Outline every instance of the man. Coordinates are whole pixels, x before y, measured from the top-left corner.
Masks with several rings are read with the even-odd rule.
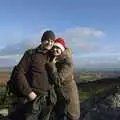
[[[38,119],[44,120],[42,119],[47,120],[49,117],[50,112],[52,108],[52,105],[54,105],[56,101],[56,97],[54,93],[53,86],[49,83],[48,78],[47,72],[45,68],[45,66],[49,59],[48,59],[49,57],[47,53],[53,46],[55,38],[55,34],[51,31],[45,31],[41,39],[41,44],[36,48],[31,50],[27,50],[20,61],[17,66],[16,84],[20,92],[25,100],[27,99],[27,102],[25,103],[20,111],[21,112],[25,114],[23,115],[24,114],[19,115],[19,111],[18,113],[14,118],[14,115],[9,117],[13,119],[35,120],[40,120]],[[52,94],[53,98],[51,99],[50,95]]]

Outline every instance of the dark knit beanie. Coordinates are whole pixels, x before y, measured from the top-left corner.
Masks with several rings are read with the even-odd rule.
[[[50,39],[55,40],[55,35],[53,31],[49,30],[50,31],[45,31],[43,34],[42,39],[41,37],[41,41],[42,43],[45,39],[46,40]]]

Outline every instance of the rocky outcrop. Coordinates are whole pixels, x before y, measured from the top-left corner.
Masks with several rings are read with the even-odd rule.
[[[117,87],[115,87],[107,91],[105,91],[96,95],[97,96],[93,96],[88,99],[82,103],[81,104],[81,115],[80,120],[120,120],[120,89]]]
[[[113,86],[111,88],[106,90],[99,93],[94,96],[91,97],[84,101],[80,104],[81,114],[80,120],[120,120],[120,89],[119,85],[120,87],[120,82],[119,78],[113,78],[115,79],[111,78],[113,79],[104,79],[99,81],[95,81],[83,83],[83,82],[78,84],[78,87],[84,88],[88,88],[86,89],[88,90],[92,88],[94,89],[94,87],[98,85],[105,84],[106,86],[111,85]],[[5,118],[1,114],[0,119],[3,120],[2,117]]]

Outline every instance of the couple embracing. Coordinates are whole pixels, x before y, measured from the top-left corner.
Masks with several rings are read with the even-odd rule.
[[[19,96],[18,94],[18,104],[22,102],[22,105],[17,105],[23,107],[16,107],[16,111],[12,113],[9,115],[9,119],[13,120],[17,118],[17,120],[47,120],[51,119],[51,113],[54,112],[57,120],[79,120],[80,114],[80,105],[78,91],[77,87],[76,82],[74,79],[73,71],[73,67],[71,51],[68,47],[67,49],[65,42],[63,38],[57,38],[56,40],[54,32],[50,30],[43,32],[43,34],[41,39],[41,43],[38,47],[26,51],[20,61],[16,67],[16,76],[15,83],[21,95]],[[21,102],[19,102],[19,101],[21,98],[25,99]]]

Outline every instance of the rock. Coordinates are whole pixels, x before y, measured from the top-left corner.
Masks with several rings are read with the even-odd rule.
[[[8,109],[0,109],[0,115],[3,116],[7,116],[8,114]]]
[[[94,96],[90,98],[86,101],[83,103],[81,103],[81,116],[80,120],[120,120],[120,89],[118,88],[114,88],[110,90],[98,95],[99,96]]]

